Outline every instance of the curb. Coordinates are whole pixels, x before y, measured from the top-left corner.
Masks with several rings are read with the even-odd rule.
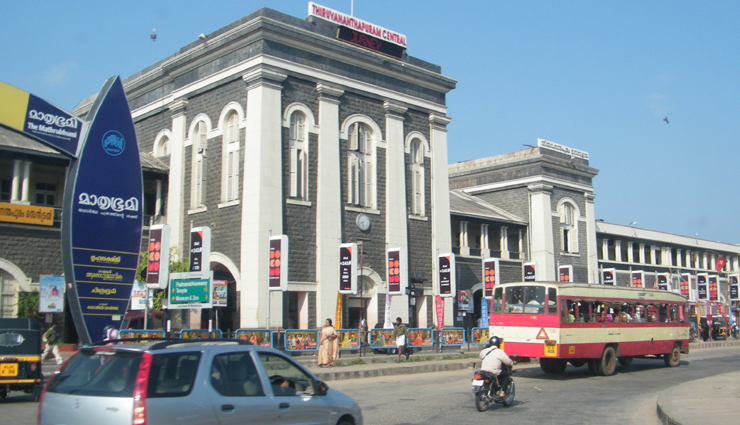
[[[740,340],[735,340],[731,341],[724,341],[710,342],[690,343],[689,348],[692,349],[701,349],[708,348],[723,347],[727,347],[740,346]]]
[[[428,362],[425,364],[419,364],[404,366],[387,367],[372,369],[354,370],[323,372],[313,372],[317,377],[324,381],[330,381],[374,377],[411,374],[448,371],[463,370],[474,367],[475,362],[469,361],[458,362],[445,360],[438,362]]]
[[[667,414],[665,412],[660,403],[660,397],[658,397],[657,406],[657,415],[659,420],[661,424],[666,425],[681,425],[681,423],[672,418]]]

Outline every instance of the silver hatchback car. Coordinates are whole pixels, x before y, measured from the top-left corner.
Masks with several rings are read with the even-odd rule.
[[[362,425],[361,410],[353,399],[330,388],[309,371],[286,355],[274,349],[250,345],[242,341],[216,340],[179,340],[85,347],[67,361],[46,384],[39,405],[39,425],[96,424],[112,425],[205,424],[299,424]]]

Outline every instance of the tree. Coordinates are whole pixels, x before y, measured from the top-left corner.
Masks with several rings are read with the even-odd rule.
[[[18,318],[33,318],[39,320],[43,320],[43,315],[38,312],[39,302],[39,291],[34,291],[30,292],[18,292]]]
[[[189,261],[186,259],[181,259],[179,249],[173,246],[170,250],[170,254],[169,273],[179,273],[189,271]],[[149,251],[141,252],[139,264],[137,268],[137,277],[145,282],[148,263]],[[168,291],[156,289],[153,292],[153,305],[152,309],[155,311],[162,311],[162,302]]]

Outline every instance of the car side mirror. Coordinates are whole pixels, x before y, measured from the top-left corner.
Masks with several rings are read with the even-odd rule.
[[[323,396],[326,395],[329,389],[328,385],[324,382],[323,381],[319,381],[315,383],[316,392],[315,390],[315,395],[319,396]]]

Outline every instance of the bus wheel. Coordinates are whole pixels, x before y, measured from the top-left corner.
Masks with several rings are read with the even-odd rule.
[[[664,355],[664,361],[667,366],[671,367],[675,367],[679,366],[681,353],[680,349],[678,344],[675,344],[673,348],[672,352]]]
[[[621,366],[625,367],[625,368],[630,366],[633,360],[633,358],[631,357],[619,357],[618,360]]]
[[[559,359],[544,359],[540,358],[540,366],[542,370],[546,373],[551,374],[562,374],[565,370],[567,366],[567,361]]]
[[[607,346],[604,350],[601,358],[598,362],[598,366],[597,370],[599,375],[604,376],[610,376],[614,374],[616,367],[617,359],[616,352],[613,347]]]

